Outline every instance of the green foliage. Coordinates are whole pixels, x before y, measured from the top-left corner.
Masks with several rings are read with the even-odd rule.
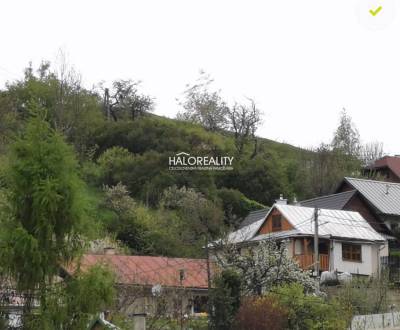
[[[104,207],[113,212],[114,216],[107,219],[104,224],[109,231],[116,234],[116,238],[130,248],[131,252],[139,254],[178,256],[203,256],[202,248],[205,236],[209,229],[217,230],[222,216],[221,211],[210,202],[201,197],[198,207],[195,203],[200,195],[194,191],[181,194],[170,194],[174,188],[169,189],[164,195],[173,197],[174,201],[166,197],[162,200],[162,206],[158,209],[151,209],[145,206],[131,198],[125,186],[119,184],[112,187],[105,187]],[[206,227],[207,223],[200,222],[205,221],[205,217],[214,226]],[[186,191],[184,187],[181,191]]]
[[[325,301],[324,299],[318,296],[305,294],[302,286],[298,284],[291,284],[275,288],[269,295],[288,311],[288,322],[287,329],[312,330],[322,329],[329,330],[343,330],[347,329],[348,323],[350,321],[351,317],[350,313],[336,300]]]
[[[224,210],[225,216],[225,223],[228,225],[236,225],[239,221],[243,219],[247,216],[249,212],[256,210],[265,208],[265,206],[253,200],[251,200],[238,190],[234,189],[222,188],[217,191],[218,198],[222,201],[222,206]]]
[[[291,188],[287,180],[284,164],[274,153],[270,152],[270,153],[258,156],[249,160],[243,160],[236,164],[235,165],[234,170],[227,173],[221,185],[241,191],[245,196],[258,202],[267,205],[272,205],[281,193],[287,196],[292,194]]]
[[[108,149],[99,157],[98,162],[102,173],[103,179],[104,184],[116,184],[120,182],[129,177],[129,173],[128,169],[133,166],[134,159],[134,155],[129,152],[128,150],[121,147],[113,147]]]
[[[210,132],[199,126],[185,122],[179,122],[155,116],[148,116],[135,121],[106,122],[103,126],[99,127],[92,142],[92,146],[98,146],[96,153],[100,167],[104,170],[103,183],[115,185],[120,181],[127,186],[133,197],[140,200],[153,207],[157,205],[163,190],[172,185],[183,186],[194,188],[213,198],[216,196],[217,189],[225,188],[238,190],[248,198],[266,205],[271,205],[282,192],[286,196],[293,196],[295,191],[298,198],[310,197],[310,189],[304,184],[306,164],[300,161],[302,156],[308,159],[312,153],[295,148],[291,146],[259,138],[257,156],[251,157],[254,149],[246,146],[241,158],[233,161],[233,171],[216,172],[208,171],[169,171],[168,158],[179,152],[186,151],[196,156],[209,155],[215,156],[234,155],[236,154],[233,134]],[[131,153],[115,155],[115,162],[109,150],[115,147],[124,148]],[[111,164],[105,162],[105,158],[111,160]]]
[[[25,75],[24,79],[8,84],[5,91],[0,92],[0,122],[4,123],[3,129],[6,135],[12,135],[12,130],[23,128],[23,120],[30,116],[29,103],[37,103],[46,114],[47,118],[52,127],[64,133],[68,141],[72,143],[81,156],[86,152],[94,131],[99,124],[104,120],[101,111],[101,107],[98,97],[94,93],[83,88],[80,83],[80,77],[73,69],[69,68],[63,63],[58,73],[50,68],[50,62],[43,62],[36,72],[29,66],[25,71]]]
[[[197,237],[217,238],[223,228],[223,215],[222,211],[214,202],[207,199],[202,193],[198,192],[191,188],[183,187],[179,189],[175,186],[173,186],[164,191],[163,197],[161,204],[168,208],[176,209],[181,218],[186,219],[186,225],[190,227],[190,231],[193,236],[193,241],[197,235]]]
[[[134,120],[152,111],[154,106],[154,102],[152,98],[146,95],[139,93],[138,89],[140,82],[129,80],[118,80],[113,82],[112,87],[112,91],[106,88],[104,100],[105,109],[104,109],[108,119],[121,120],[129,119]]]
[[[34,116],[29,120],[24,133],[12,146],[10,154],[10,164],[6,175],[7,196],[9,209],[6,218],[2,219],[3,229],[2,241],[5,246],[1,255],[4,267],[14,278],[19,289],[30,290],[43,285],[57,273],[59,265],[72,259],[79,251],[82,246],[81,236],[86,215],[84,185],[77,175],[77,164],[72,149],[65,143],[63,138],[49,127],[49,124],[38,116]]]
[[[210,295],[210,306],[211,304],[210,317],[211,329],[222,330],[228,330],[232,329],[232,325],[237,311],[240,305],[241,281],[239,274],[231,270],[224,270],[214,278],[214,283]]]
[[[86,329],[91,319],[100,311],[112,308],[116,294],[114,287],[114,276],[112,272],[103,266],[95,266],[84,272],[76,272],[73,277],[68,279],[64,282],[59,283],[47,288],[46,293],[46,298],[39,308],[39,312],[31,315],[27,318],[24,325],[26,329],[38,329],[49,330],[56,329],[75,330]]]
[[[381,278],[353,278],[352,281],[337,289],[333,288],[329,293],[340,301],[342,305],[347,307],[347,308],[352,314],[357,315],[375,314],[387,312],[389,308],[388,293],[390,285],[388,274],[383,272]]]
[[[218,91],[213,91],[209,89],[213,81],[210,76],[202,72],[200,77],[193,86],[187,88],[184,93],[184,99],[181,103],[184,109],[184,111],[178,113],[177,119],[186,121],[203,125],[207,129],[213,131],[220,130],[226,128],[228,124],[228,108],[226,104],[222,99]]]
[[[340,122],[336,130],[331,144],[333,149],[341,151],[341,153],[348,156],[352,156],[356,158],[360,155],[361,144],[360,143],[360,135],[351,118],[347,113],[345,109],[341,112]]]

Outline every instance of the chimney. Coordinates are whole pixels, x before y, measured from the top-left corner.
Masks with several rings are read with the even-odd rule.
[[[278,204],[281,204],[286,205],[287,203],[287,199],[285,199],[283,198],[283,194],[280,194],[280,198],[275,201],[277,205]]]
[[[104,255],[115,255],[115,248],[111,247],[105,247],[104,250]]]
[[[388,195],[389,193],[390,185],[388,184],[386,184],[386,190],[385,194]]]

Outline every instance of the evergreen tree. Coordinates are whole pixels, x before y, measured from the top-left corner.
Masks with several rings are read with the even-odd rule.
[[[84,220],[86,216],[85,205],[84,184],[79,178],[77,172],[77,163],[72,148],[66,144],[62,136],[55,132],[43,118],[34,114],[28,121],[26,129],[22,135],[11,147],[9,166],[6,171],[7,201],[7,209],[2,220],[2,240],[1,259],[3,269],[15,282],[18,291],[24,293],[27,298],[25,305],[25,312],[30,311],[34,297],[44,306],[47,287],[59,272],[59,267],[76,257],[84,242],[82,238]],[[44,113],[43,109],[33,106],[33,113]]]
[[[357,129],[353,123],[351,117],[347,113],[345,109],[341,113],[340,123],[335,132],[334,137],[332,141],[332,146],[334,150],[339,150],[346,155],[355,157],[359,156],[361,147],[360,142],[360,137],[359,133]]]

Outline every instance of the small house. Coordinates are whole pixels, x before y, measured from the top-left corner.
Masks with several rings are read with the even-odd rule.
[[[400,156],[396,155],[397,156],[385,156],[375,161],[371,164],[362,169],[363,175],[371,179],[375,179],[379,177],[381,179],[388,182],[393,182],[400,183]]]
[[[85,254],[80,261],[80,270],[84,271],[95,265],[103,265],[107,267],[115,274],[118,297],[118,310],[128,316],[141,314],[156,315],[162,312],[164,316],[172,316],[176,314],[191,315],[206,312],[208,289],[207,264],[206,259],[173,258],[152,256],[117,255],[108,251],[104,254]],[[70,265],[64,268],[65,276],[73,276],[77,265]]]
[[[380,267],[380,257],[388,254],[386,239],[374,229],[358,212],[326,209],[317,209],[319,259],[320,271],[336,271],[369,276],[378,274]],[[228,242],[243,246],[255,244],[263,240],[276,240],[286,245],[288,254],[296,260],[302,269],[313,269],[314,262],[315,208],[275,203],[262,218],[230,234],[227,238]]]

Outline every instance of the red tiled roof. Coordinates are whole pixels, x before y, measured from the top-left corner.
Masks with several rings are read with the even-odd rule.
[[[105,264],[115,273],[118,284],[152,285],[159,284],[170,287],[180,287],[180,271],[184,269],[184,279],[182,282],[182,287],[201,288],[207,288],[207,270],[206,259],[171,258],[163,257],[139,256],[115,255],[93,255],[89,254],[83,256],[81,260],[80,269],[84,271],[97,264]],[[71,265],[65,269],[70,274],[74,272],[76,266]]]
[[[396,176],[400,178],[400,157],[396,156],[386,156],[382,158],[377,160],[370,166],[372,169],[376,169],[384,167],[388,167]]]

